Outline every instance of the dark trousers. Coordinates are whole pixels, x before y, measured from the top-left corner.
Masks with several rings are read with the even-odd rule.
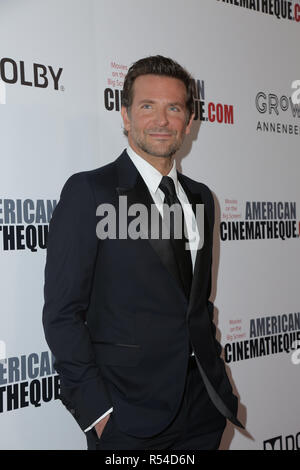
[[[88,450],[200,450],[217,450],[219,446],[226,423],[226,420],[214,406],[210,400],[202,381],[196,365],[195,359],[191,356],[189,363],[185,389],[182,401],[178,411],[174,419],[163,431],[156,435],[149,438],[140,438],[131,436],[120,431],[114,417],[114,412],[111,414],[100,439],[97,438],[95,431],[87,432]]]

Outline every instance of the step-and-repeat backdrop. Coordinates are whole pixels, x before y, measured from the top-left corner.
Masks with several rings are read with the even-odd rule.
[[[299,159],[300,125],[299,83],[300,1],[258,0],[221,1],[217,0],[155,0],[148,2],[133,0],[108,2],[103,0],[0,0],[0,290],[1,302],[0,337],[0,449],[86,449],[85,437],[74,420],[58,399],[60,386],[42,330],[43,287],[48,225],[66,179],[73,173],[102,166],[116,158],[126,146],[120,114],[121,93],[125,72],[135,60],[148,55],[161,54],[174,58],[194,75],[196,113],[192,135],[178,155],[178,168],[191,177],[208,185],[214,193],[216,210],[212,298],[215,304],[215,319],[218,337],[224,347],[224,358],[231,382],[239,398],[239,417],[246,425],[246,431],[241,431],[228,424],[221,445],[222,449],[300,449],[299,373],[300,351],[299,239],[300,223]]]

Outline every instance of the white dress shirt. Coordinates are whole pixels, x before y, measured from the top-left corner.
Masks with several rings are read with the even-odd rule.
[[[141,157],[129,146],[127,149],[127,153],[145,182],[157,208],[163,217],[163,204],[165,195],[159,187],[162,177],[162,175],[156,168]],[[193,248],[199,244],[199,234],[194,213],[187,197],[181,185],[178,180],[175,159],[172,168],[167,176],[171,177],[174,183],[177,196],[182,206],[189,240],[196,240],[196,244],[192,243],[190,245],[191,258],[193,270],[194,270],[195,261],[197,252],[197,248]],[[113,411],[113,408],[111,408],[99,418],[84,431],[88,431],[107,415]]]

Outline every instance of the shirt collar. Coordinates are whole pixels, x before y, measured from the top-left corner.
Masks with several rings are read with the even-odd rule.
[[[127,151],[128,155],[131,159],[134,164],[144,180],[149,189],[154,193],[156,193],[162,178],[162,174],[152,165],[140,156],[128,145]],[[172,168],[167,176],[171,177],[173,179],[176,191],[178,194],[178,181],[176,167],[176,163],[174,159]]]

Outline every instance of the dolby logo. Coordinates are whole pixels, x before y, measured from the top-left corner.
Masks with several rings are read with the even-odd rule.
[[[50,88],[55,90],[59,90],[59,82],[62,74],[63,68],[55,68],[50,65],[44,65],[39,63],[27,64],[23,61],[16,61],[10,58],[2,58],[0,61],[0,103],[5,104],[5,84],[14,84],[18,83],[24,86],[42,88]]]

